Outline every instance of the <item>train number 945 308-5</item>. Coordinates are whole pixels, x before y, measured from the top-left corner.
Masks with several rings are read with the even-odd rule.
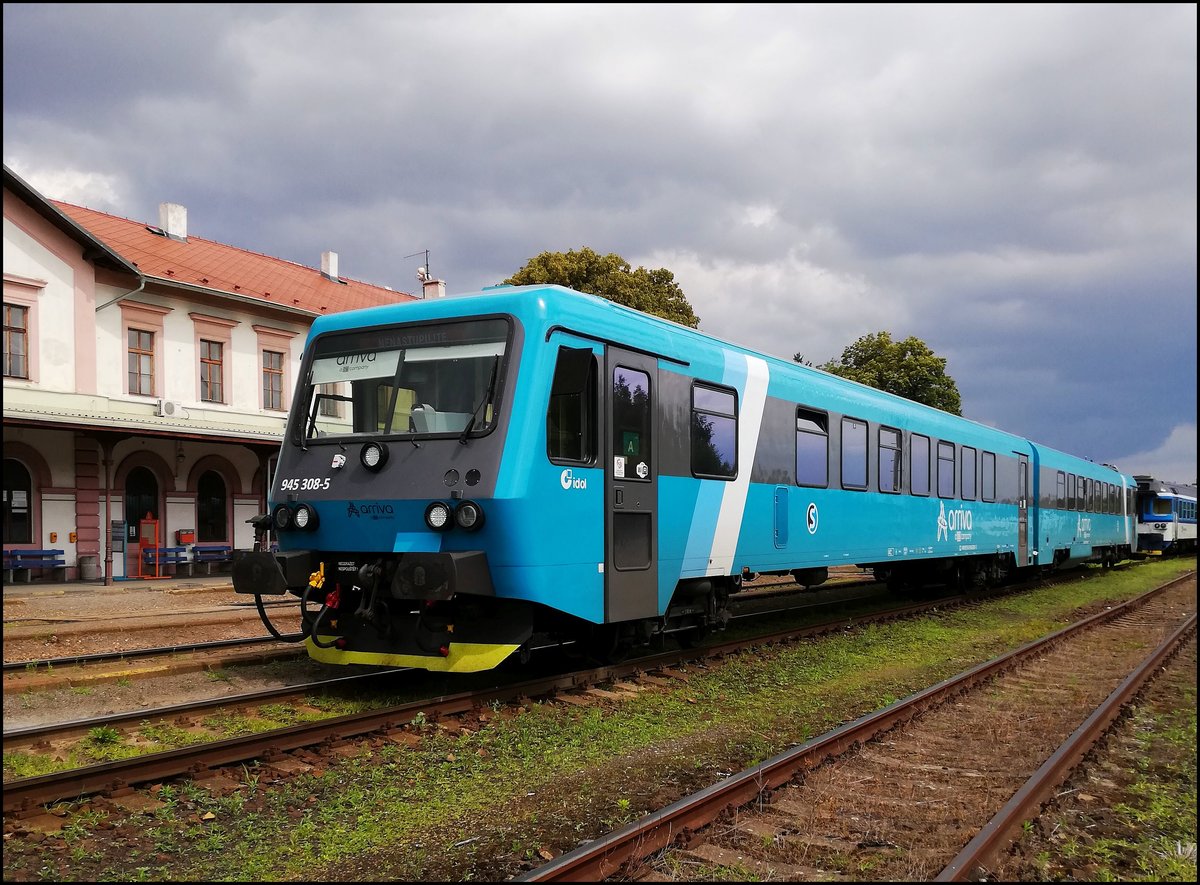
[[[331,482],[330,478],[308,477],[310,478],[285,478],[280,480],[280,490],[285,491],[325,490],[329,488]]]

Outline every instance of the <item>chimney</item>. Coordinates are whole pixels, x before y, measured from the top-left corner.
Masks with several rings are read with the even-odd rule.
[[[338,269],[338,253],[331,251],[322,252],[321,259],[321,271],[324,277],[332,281],[339,282]]]
[[[435,279],[427,279],[423,281],[423,296],[425,299],[436,298],[444,298],[446,294],[446,289],[444,281]]]
[[[168,237],[175,240],[185,242],[187,241],[187,210],[185,206],[173,203],[161,203],[159,209],[159,226]]]

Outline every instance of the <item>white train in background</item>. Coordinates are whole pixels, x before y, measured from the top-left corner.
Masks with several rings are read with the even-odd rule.
[[[1150,476],[1134,475],[1137,482],[1137,520],[1138,552],[1148,555],[1164,555],[1195,552],[1197,533],[1197,485],[1166,482]]]

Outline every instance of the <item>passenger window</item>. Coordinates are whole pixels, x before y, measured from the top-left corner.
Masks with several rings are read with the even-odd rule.
[[[614,475],[618,478],[628,480],[649,480],[648,468],[651,457],[650,385],[648,375],[642,371],[618,366],[613,371],[613,424],[615,460]]]
[[[819,487],[823,488],[828,486],[828,418],[826,414],[798,408],[796,418],[796,483],[801,486]]]
[[[842,488],[859,489],[867,489],[867,435],[868,427],[867,422],[851,418],[843,418],[841,424],[842,433],[841,448],[842,455],[841,468]]]
[[[879,491],[884,492],[900,492],[902,487],[902,477],[901,473],[902,461],[902,437],[900,431],[892,428],[880,427],[878,445],[878,473]]]
[[[990,502],[995,502],[995,481],[996,457],[994,453],[984,451],[982,455],[981,474],[981,501]]]
[[[1056,477],[1056,508],[1061,510],[1066,508],[1066,480],[1064,471],[1058,471]]]
[[[930,492],[930,438],[919,434],[913,434],[910,439],[910,490],[913,495],[929,496]]]
[[[976,496],[977,458],[977,451],[974,447],[965,446],[961,447],[961,497],[965,500],[974,500]]]
[[[551,461],[593,465],[596,455],[596,360],[592,350],[560,347],[558,353],[547,412],[547,454]]]
[[[1074,510],[1078,509],[1076,496],[1077,492],[1077,488],[1076,484],[1077,478],[1074,474],[1068,474],[1067,479],[1067,492],[1068,510]]]
[[[955,446],[952,442],[939,441],[937,448],[937,458],[938,464],[937,469],[938,497],[951,498],[955,496]]]
[[[727,479],[731,479],[737,476],[737,400],[734,391],[704,386],[698,383],[693,386],[693,396],[691,422],[691,467],[693,475]]]

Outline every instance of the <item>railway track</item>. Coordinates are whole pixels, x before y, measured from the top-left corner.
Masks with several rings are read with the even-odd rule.
[[[300,656],[305,653],[300,645],[285,645],[269,635],[173,645],[5,662],[2,669],[10,676],[5,690],[44,690],[81,683],[164,675],[173,672],[186,672],[205,668],[186,657],[193,655],[262,647],[261,657],[272,660]],[[744,594],[732,601],[733,612],[761,605],[767,600],[801,595],[817,597],[821,590],[803,590],[790,579],[764,580],[747,588]],[[862,579],[856,570],[853,576],[839,576],[833,584],[838,594],[837,600],[810,603],[811,606],[832,605],[855,600],[881,586],[869,579]],[[99,667],[158,658],[165,659],[144,670],[126,670],[105,674]],[[285,639],[300,638],[300,633],[287,633]],[[244,661],[236,659],[227,662],[236,665]],[[226,662],[220,662],[214,666],[226,666]]]
[[[653,881],[735,878],[853,880],[931,879],[958,881],[986,875],[989,863],[1082,756],[1150,675],[1196,633],[1194,571],[1126,603],[1107,610],[835,730],[677,802],[518,877],[519,881],[598,881],[609,877]]]
[[[143,648],[121,651],[106,652],[8,662],[3,663],[3,672],[35,672],[40,669],[50,670],[71,666],[117,662],[148,657],[165,656],[278,643],[272,636],[260,636]],[[286,639],[298,638],[300,634],[284,634]]]
[[[840,616],[817,623],[711,643],[702,647],[657,653],[622,663],[450,695],[284,727],[262,733],[200,743],[126,759],[4,782],[4,813],[57,801],[182,775],[207,773],[215,768],[260,758],[278,758],[280,754],[305,747],[334,744],[376,731],[396,737],[396,730],[420,715],[431,720],[463,714],[492,703],[547,696],[570,697],[590,687],[626,680],[659,680],[675,666],[706,658],[720,658],[753,646],[798,640],[861,625],[914,616],[933,610],[943,610],[1021,591],[1019,585],[987,593],[962,595],[917,601],[858,616]],[[205,715],[223,709],[238,709],[252,719],[252,706],[310,693],[296,686],[153,710],[140,710],[114,716],[20,730],[4,734],[5,754],[20,747],[42,752],[97,727],[137,728],[155,720],[191,728]],[[771,609],[747,614],[746,618],[775,615],[784,610]],[[332,682],[348,683],[349,678]]]

